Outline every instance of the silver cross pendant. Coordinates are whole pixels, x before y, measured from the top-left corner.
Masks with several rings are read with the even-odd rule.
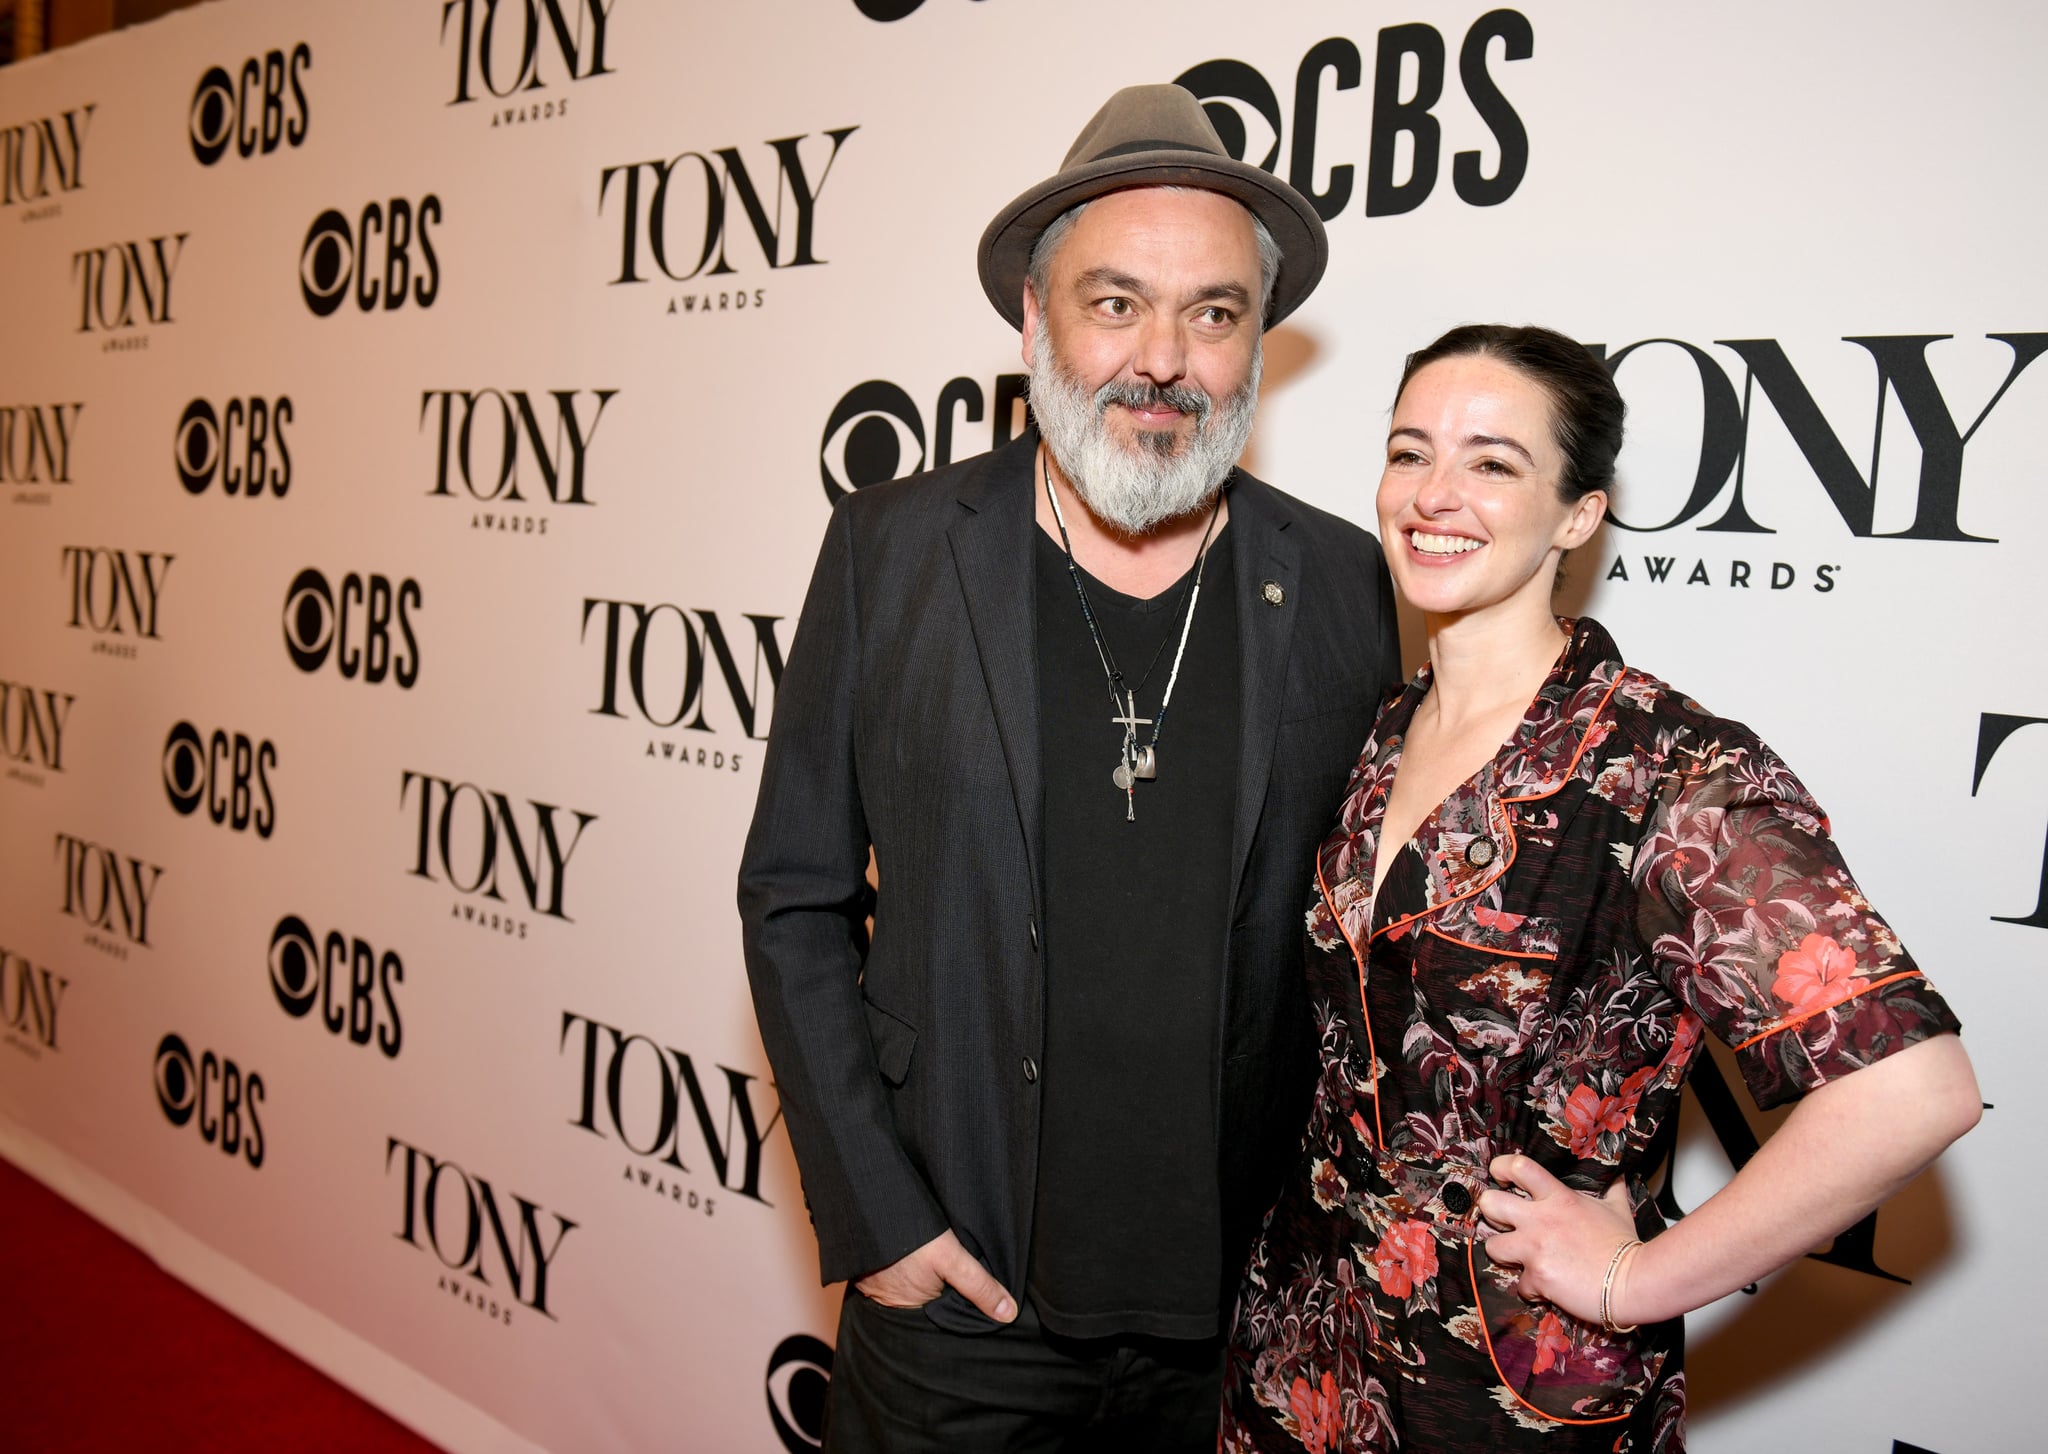
[[[1134,784],[1140,777],[1152,777],[1150,748],[1138,749],[1136,742],[1136,728],[1141,725],[1150,725],[1151,720],[1135,717],[1134,693],[1126,692],[1126,714],[1112,719],[1113,724],[1124,726],[1121,760],[1112,772],[1112,781],[1117,788],[1125,792],[1127,799],[1127,821],[1135,821]]]

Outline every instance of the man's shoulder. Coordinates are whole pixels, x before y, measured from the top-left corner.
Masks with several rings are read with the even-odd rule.
[[[1240,469],[1233,489],[1234,501],[1250,503],[1277,523],[1286,523],[1309,550],[1379,559],[1381,552],[1376,536],[1353,521],[1313,505]]]
[[[1013,442],[993,450],[896,479],[857,488],[839,503],[856,528],[914,528],[918,524],[950,524],[958,515],[960,505],[988,492],[1028,481],[1028,465],[1019,470],[1013,457],[1020,443]],[[1021,474],[1022,480],[1009,481],[1010,474]]]

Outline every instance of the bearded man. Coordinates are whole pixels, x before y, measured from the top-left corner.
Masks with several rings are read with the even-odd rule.
[[[1022,334],[1035,428],[996,452],[842,498],[831,519],[784,676],[739,889],[749,976],[829,1281],[847,1280],[825,1425],[827,1450],[1214,1449],[1223,1317],[1249,1242],[1299,1144],[1314,1057],[1299,960],[1312,857],[1398,659],[1388,578],[1374,539],[1237,468],[1254,419],[1263,331],[1302,303],[1324,271],[1328,246],[1314,207],[1281,180],[1229,157],[1193,95],[1175,86],[1122,90],[1091,120],[1058,173],[1002,210],[981,240],[980,273],[990,301]]]

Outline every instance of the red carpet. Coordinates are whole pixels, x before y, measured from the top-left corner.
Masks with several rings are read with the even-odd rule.
[[[430,1444],[164,1272],[138,1250],[4,1160],[0,1160],[0,1383],[7,1391],[0,1417],[0,1447],[22,1454],[155,1450],[240,1454],[244,1451],[347,1451],[351,1454],[432,1454]]]

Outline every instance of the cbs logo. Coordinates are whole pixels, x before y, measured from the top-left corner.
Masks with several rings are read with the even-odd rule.
[[[196,1119],[203,1139],[229,1157],[241,1154],[252,1169],[262,1166],[264,1145],[257,1109],[265,1095],[261,1074],[244,1074],[235,1062],[207,1051],[196,1061],[183,1038],[175,1034],[166,1034],[157,1047],[154,1069],[155,1086],[161,1110],[172,1126],[183,1127]]]
[[[314,316],[327,317],[339,310],[352,294],[361,312],[397,310],[410,296],[421,309],[432,306],[438,294],[441,272],[428,227],[442,220],[441,202],[431,193],[415,204],[403,198],[365,204],[354,224],[341,212],[330,208],[314,219],[301,249],[300,276],[304,301]],[[418,249],[418,274],[415,278],[414,246]]]
[[[309,674],[320,671],[332,655],[343,678],[376,684],[391,676],[400,688],[409,689],[418,678],[420,656],[410,614],[423,603],[419,583],[407,577],[396,583],[378,573],[365,577],[352,572],[343,577],[338,596],[320,571],[308,567],[296,576],[289,587],[283,613],[283,633],[289,656],[298,669]],[[403,645],[394,646],[392,627],[396,626]]]
[[[243,733],[228,734],[217,728],[205,744],[189,721],[175,724],[165,743],[162,765],[165,788],[172,807],[182,816],[190,816],[204,805],[211,820],[240,832],[253,827],[259,837],[269,839],[275,827],[275,808],[267,773],[278,764],[276,750],[270,741],[256,743]]]
[[[961,376],[949,380],[939,392],[931,414],[930,459],[928,465],[926,421],[913,397],[903,387],[886,380],[867,380],[847,392],[829,414],[820,443],[821,478],[828,501],[867,486],[943,466],[953,461],[956,424],[962,420],[977,424],[987,417],[990,394],[994,402],[991,449],[1002,446],[1022,432],[1028,376],[1020,372],[998,375],[989,394],[972,378]]]
[[[174,444],[174,457],[182,485],[192,496],[204,493],[217,478],[228,497],[243,494],[254,499],[267,490],[280,499],[290,488],[292,464],[283,427],[294,418],[291,398],[281,395],[274,403],[261,398],[231,399],[218,411],[207,399],[193,399],[181,416]]]
[[[277,1002],[292,1018],[306,1018],[318,1004],[321,1022],[331,1034],[344,1036],[355,1045],[369,1045],[373,1038],[386,1058],[397,1058],[402,1045],[402,1027],[395,1001],[395,985],[404,981],[404,967],[397,953],[387,950],[380,956],[365,940],[330,931],[316,948],[315,934],[302,919],[288,914],[275,926],[269,951],[268,972]],[[381,1016],[373,998],[373,992],[381,1002]],[[346,1006],[337,1001],[337,995],[346,995]]]
[[[204,167],[216,164],[232,143],[241,158],[273,153],[282,142],[298,148],[307,134],[310,114],[301,74],[311,66],[310,46],[302,42],[293,48],[288,59],[281,50],[271,50],[259,61],[253,58],[243,61],[238,79],[231,79],[225,69],[215,66],[206,71],[195,90],[189,114],[189,139],[195,157]],[[291,88],[292,114],[287,120],[284,91],[287,82]],[[260,84],[261,91],[253,106],[250,91]]]

